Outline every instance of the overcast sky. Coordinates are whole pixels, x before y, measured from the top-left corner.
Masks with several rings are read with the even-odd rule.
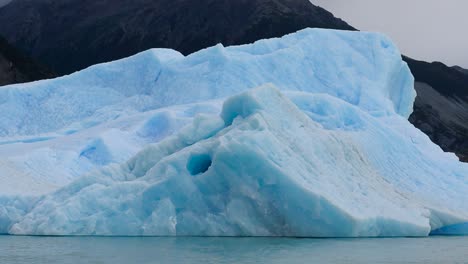
[[[321,6],[360,30],[383,32],[392,38],[398,45],[402,52],[414,58],[429,61],[441,61],[451,66],[458,65],[468,68],[468,0],[310,0],[315,4]]]

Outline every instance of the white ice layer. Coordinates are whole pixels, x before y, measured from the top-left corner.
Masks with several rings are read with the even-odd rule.
[[[219,45],[185,57],[172,50],[151,50],[123,60],[95,66],[63,78],[0,88],[0,141],[0,233],[62,235],[253,235],[333,237],[341,236],[424,236],[432,232],[440,234],[465,234],[468,217],[468,165],[459,162],[453,154],[445,153],[407,121],[415,95],[412,76],[398,51],[388,39],[378,34],[307,29],[280,39],[263,40],[250,45],[225,48]],[[250,90],[265,83],[273,84]]]

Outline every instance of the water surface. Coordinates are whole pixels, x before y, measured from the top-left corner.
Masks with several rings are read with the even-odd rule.
[[[88,263],[111,264],[178,263],[284,263],[288,264],[301,263],[468,263],[468,237],[395,238],[369,239],[303,239],[281,238],[128,238],[88,237],[22,237],[0,236],[0,264],[21,263],[56,263],[65,264]]]

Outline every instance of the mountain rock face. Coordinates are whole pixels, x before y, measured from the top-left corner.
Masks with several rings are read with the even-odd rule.
[[[468,69],[465,69],[459,66],[453,66],[452,68],[457,70],[467,75],[468,75]]]
[[[58,73],[67,74],[94,64],[127,57],[141,51],[156,47],[175,49],[186,54],[220,43],[227,45],[251,43],[255,40],[280,36],[308,27],[343,29],[353,29],[327,11],[313,5],[307,0],[134,0],[119,0],[117,5],[112,1],[80,0],[16,0],[0,10],[0,33],[6,36],[9,41],[35,58],[47,64]]]
[[[6,40],[0,37],[0,86],[9,84],[18,83],[28,82],[43,79],[50,78],[55,76],[52,72],[48,70],[44,67],[39,65],[31,59],[26,57],[13,47],[8,44]]]
[[[404,58],[409,65],[416,80],[415,87],[418,94],[414,107],[414,111],[409,120],[424,132],[436,143],[446,151],[454,152],[459,156],[462,161],[468,161],[468,76],[465,69],[458,67],[449,67],[439,62],[429,63],[415,60],[408,58]]]
[[[36,59],[46,64],[60,74],[67,74],[94,64],[122,58],[150,48],[159,47],[171,48],[186,54],[220,43],[227,45],[250,43],[259,39],[282,36],[306,27],[313,27],[351,30],[355,29],[325,10],[312,4],[306,0],[119,0],[118,4],[109,0],[16,0],[0,9],[0,31],[11,43]],[[404,57],[416,79],[416,88],[420,96],[415,101],[415,112],[410,119],[415,125],[429,135],[431,139],[446,151],[454,152],[465,161],[468,154],[466,147],[468,137],[465,122],[468,111],[465,106],[468,102],[466,95],[468,88],[468,81],[463,68],[451,68],[439,63],[430,63],[420,62]],[[445,108],[443,104],[451,104]]]
[[[2,7],[10,3],[12,0],[0,0],[0,7]]]

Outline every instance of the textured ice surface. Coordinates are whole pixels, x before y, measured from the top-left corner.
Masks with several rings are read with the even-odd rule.
[[[413,80],[405,63],[401,61],[400,54],[387,38],[379,34],[316,30],[307,29],[280,39],[263,40],[251,45],[224,48],[220,45],[198,52],[186,57],[175,51],[160,49],[150,50],[123,60],[94,66],[77,73],[57,79],[3,87],[0,91],[0,110],[3,114],[0,119],[0,136],[36,135],[40,133],[60,132],[64,133],[96,125],[126,114],[178,104],[184,104],[220,98],[267,83],[274,83],[279,89],[305,91],[317,93],[326,93],[344,100],[376,115],[381,115],[395,112],[403,116],[409,116],[415,95]]]
[[[434,229],[468,220],[466,201],[466,168],[450,156],[438,161],[424,155],[416,142],[419,138],[403,137],[399,126],[393,127],[382,125],[389,120],[374,117],[354,106],[330,96],[301,94],[292,95],[312,115],[323,115],[322,106],[345,115],[333,114],[329,119],[336,119],[332,125],[323,126],[309,117],[275,88],[264,86],[230,98],[225,102],[220,116],[197,116],[192,124],[157,144],[147,147],[123,165],[108,167],[84,177],[37,202],[32,210],[8,231],[13,234],[39,234],[144,235],[311,236],[320,237],[373,236],[426,236]],[[428,166],[423,162],[432,162],[432,169],[420,177],[418,168]],[[401,117],[395,116],[391,124],[410,124]],[[387,140],[401,147],[396,148],[379,146]],[[419,143],[429,143],[427,138],[421,137]],[[339,129],[345,124],[353,129]],[[410,129],[417,133],[416,128],[406,125]],[[375,147],[367,147],[375,141]]]
[[[0,185],[0,193],[9,194],[27,193],[38,194],[49,192],[92,170],[108,164],[125,161],[150,142],[156,142],[173,133],[186,124],[198,113],[218,113],[220,102],[211,102],[266,83],[272,83],[282,90],[329,94],[357,106],[374,116],[398,114],[407,117],[412,110],[412,103],[414,99],[413,78],[395,46],[385,37],[379,34],[306,29],[279,39],[262,40],[250,45],[225,48],[219,45],[185,57],[176,51],[161,49],[150,50],[122,60],[98,65],[62,78],[0,88],[0,179],[4,184]]]
[[[257,235],[302,236],[423,236],[431,233],[462,233],[468,218],[468,167],[451,154],[445,153],[405,119],[411,112],[415,94],[412,77],[395,46],[385,37],[378,34],[307,29],[280,39],[263,40],[250,45],[227,48],[216,46],[185,57],[172,50],[151,50],[126,59],[96,66],[63,78],[0,88],[0,141],[0,233],[64,235]],[[271,83],[278,88],[269,86],[248,90],[266,83]]]

